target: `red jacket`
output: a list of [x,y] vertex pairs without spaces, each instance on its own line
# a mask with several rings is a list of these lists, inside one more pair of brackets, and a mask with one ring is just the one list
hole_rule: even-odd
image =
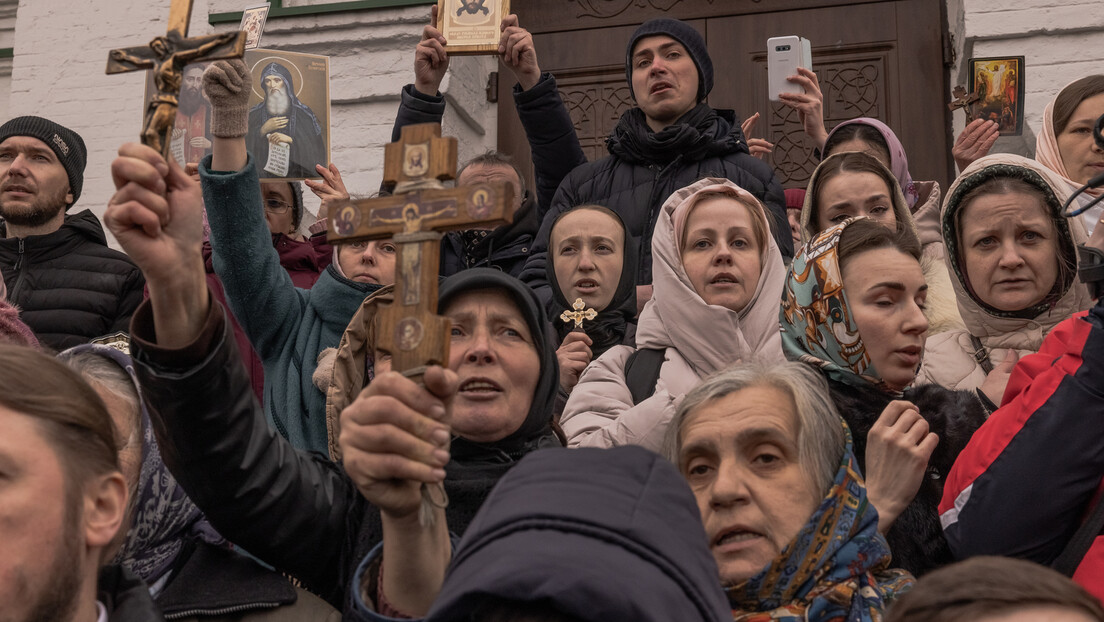
[[[1023,357],[1014,369],[1000,407],[975,434],[959,456],[948,477],[939,509],[945,535],[957,559],[980,555],[1001,555],[1026,559],[1046,565],[1052,564],[1072,537],[1101,493],[1104,475],[1104,303],[1099,302],[1092,310],[1080,313],[1056,326],[1044,341],[1038,353]],[[1096,596],[1104,600],[1104,537],[1097,537],[1072,578]]]
[[[280,263],[287,271],[296,287],[303,289],[310,289],[318,279],[322,272],[332,263],[333,247],[327,243],[326,236],[323,232],[303,241],[295,241],[282,234],[272,234],[273,244],[280,257]],[[229,308],[222,284],[214,271],[211,244],[205,241],[203,248],[206,270],[206,280],[212,295],[227,311],[241,358],[249,372],[253,389],[256,396],[263,404],[264,373],[262,364]]]

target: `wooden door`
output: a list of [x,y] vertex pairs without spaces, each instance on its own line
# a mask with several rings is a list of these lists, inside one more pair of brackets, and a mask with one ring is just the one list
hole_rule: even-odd
[[[811,40],[814,66],[825,94],[825,121],[829,130],[843,120],[863,116],[879,118],[895,129],[907,152],[914,180],[938,180],[945,189],[951,173],[950,118],[944,99],[949,90],[942,52],[946,23],[938,0],[876,0],[859,3],[845,0],[513,0],[512,5],[522,24],[533,32],[541,68],[554,73],[588,159],[605,156],[605,140],[623,112],[633,105],[624,73],[625,44],[637,26],[648,19],[665,16],[688,21],[704,35],[715,69],[715,86],[707,101],[715,108],[733,108],[741,119],[758,111],[763,115],[753,136],[766,137],[777,145],[771,163],[784,187],[804,187],[816,163],[794,110],[767,101],[766,41],[770,36],[799,35]],[[524,169],[531,166],[524,134],[512,106],[512,73],[500,67],[499,106],[499,149],[514,154]]]

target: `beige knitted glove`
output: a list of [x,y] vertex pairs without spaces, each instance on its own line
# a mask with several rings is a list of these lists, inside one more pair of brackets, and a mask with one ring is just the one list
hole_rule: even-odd
[[212,105],[211,124],[211,135],[222,138],[234,138],[246,136],[248,127],[248,118],[247,114],[249,97],[251,89],[251,75],[242,59],[216,61],[207,67],[203,75],[203,89]]

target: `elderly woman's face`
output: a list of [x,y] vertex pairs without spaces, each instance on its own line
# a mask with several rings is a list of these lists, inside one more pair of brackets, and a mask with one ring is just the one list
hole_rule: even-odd
[[823,497],[806,469],[800,464],[798,446],[799,423],[792,400],[787,394],[773,387],[748,387],[704,404],[687,415],[680,433],[678,467],[695,494],[711,549],[719,569],[722,582],[727,585],[737,584],[755,575],[776,558],[807,522]]
[[863,252],[851,258],[843,268],[842,277],[850,311],[871,363],[884,382],[893,390],[902,390],[913,383],[921,361],[925,339],[929,324],[924,314],[928,288],[919,262],[914,258],[894,248],[880,248]]
[[475,442],[493,442],[504,438],[519,429],[528,414],[540,373],[540,359],[527,323],[514,302],[507,294],[498,290],[478,290],[461,294],[443,312],[453,322],[449,367],[459,375],[459,387],[452,404],[452,428],[459,436]]
[[604,310],[611,302],[620,280],[624,261],[624,231],[616,220],[606,213],[589,209],[578,209],[560,218],[550,233],[550,248],[557,283],[569,304],[580,298],[588,308],[593,308],[598,311]]
[[1017,311],[1029,308],[1043,301],[1053,288],[1058,276],[1057,233],[1040,197],[1021,192],[979,196],[963,207],[959,234],[964,268],[974,295],[985,304],[1002,311]]
[[725,307],[739,313],[748,305],[756,291],[761,271],[761,249],[757,239],[751,213],[740,201],[729,197],[713,197],[701,201],[693,207],[685,225],[681,254],[684,269],[694,289],[707,304]]
[[1063,164],[1070,179],[1078,183],[1083,184],[1096,175],[1104,172],[1104,152],[1095,143],[1092,133],[1092,129],[1097,119],[1104,114],[1104,92],[1083,100],[1074,111],[1062,133],[1056,137]]

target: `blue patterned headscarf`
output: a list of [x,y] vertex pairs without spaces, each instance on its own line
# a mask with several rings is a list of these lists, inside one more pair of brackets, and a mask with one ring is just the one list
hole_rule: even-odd
[[874,368],[850,309],[843,282],[838,253],[839,240],[845,228],[858,219],[852,218],[821,232],[800,249],[792,264],[784,287],[779,317],[782,334],[782,347],[787,358],[813,364],[831,379],[851,385],[880,386],[883,381]]
[[214,545],[225,545],[226,541],[218,534],[168,470],[162,459],[140,389],[132,360],[122,345],[83,344],[64,351],[58,356],[62,361],[87,351],[108,359],[120,367],[130,378],[139,397],[142,452],[139,477],[130,499],[129,515],[131,522],[122,546],[111,563],[125,566],[148,584],[153,585],[172,568],[186,541],[192,538],[198,538]]
[[891,559],[888,544],[877,530],[878,514],[868,500],[865,485],[857,467],[848,430],[841,464],[826,495],[803,528],[776,558],[757,575],[738,585],[726,590],[732,608],[734,622],[835,622],[879,622],[891,601],[912,587],[915,580],[906,570],[888,569]]

